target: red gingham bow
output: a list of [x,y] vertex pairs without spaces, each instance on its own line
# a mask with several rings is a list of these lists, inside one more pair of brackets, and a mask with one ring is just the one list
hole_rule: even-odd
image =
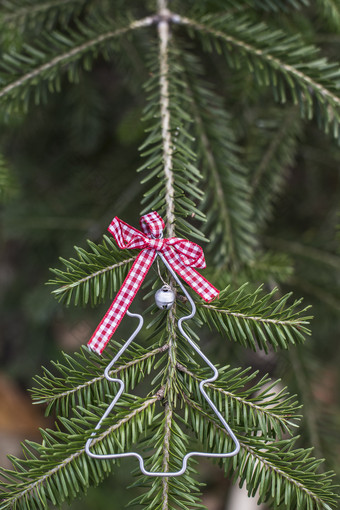
[[142,232],[132,227],[115,216],[108,229],[112,233],[120,249],[138,249],[142,250],[136,259],[113,302],[92,336],[88,344],[91,349],[101,354],[124,316],[140,287],[157,254],[157,251],[161,252],[171,266],[191,288],[207,302],[211,301],[217,297],[219,292],[212,284],[196,271],[192,267],[205,268],[206,264],[202,248],[193,242],[176,237],[164,239],[161,238],[165,223],[157,212],[152,212],[141,217],[140,222]]

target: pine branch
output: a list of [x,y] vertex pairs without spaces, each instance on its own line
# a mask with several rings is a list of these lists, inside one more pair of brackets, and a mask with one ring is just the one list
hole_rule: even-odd
[[[73,409],[80,405],[85,407],[95,399],[100,402],[104,402],[108,393],[110,393],[110,385],[104,377],[105,368],[114,355],[109,347],[106,355],[99,359],[85,348],[72,356],[63,352],[63,361],[51,362],[56,372],[55,374],[43,367],[43,375],[34,377],[34,381],[38,386],[31,389],[32,397],[36,404],[47,404],[46,414],[53,412],[67,417]],[[122,357],[120,363],[110,373],[110,377],[117,376],[123,380],[127,391],[133,390],[147,374],[150,374],[154,364],[156,356],[168,350],[168,343],[158,347],[144,349],[138,346],[130,349],[133,353],[128,357]]]
[[[237,11],[243,13],[247,10],[253,9],[259,11],[271,12],[278,13],[281,11],[286,12],[298,10],[309,5],[308,0],[240,0],[236,3],[232,0],[215,0],[209,2],[209,8],[214,11],[219,11],[224,14],[226,11],[231,12]],[[207,1],[202,1],[200,2],[193,2],[192,14],[205,14],[207,11]]]
[[19,31],[25,34],[25,31],[31,30],[37,33],[44,29],[52,29],[58,21],[62,26],[66,26],[71,18],[78,15],[86,4],[88,0],[51,0],[42,2],[38,1],[32,2],[32,0],[5,0],[0,7],[0,25],[4,30]]
[[91,241],[87,241],[92,251],[87,251],[82,248],[75,247],[79,259],[72,258],[68,260],[60,258],[67,270],[54,269],[50,269],[57,277],[47,283],[61,286],[52,292],[59,301],[64,301],[68,306],[72,301],[76,305],[85,305],[89,303],[95,305],[109,298],[112,299],[114,293],[119,289],[136,257],[117,248],[113,240],[104,235],[104,243],[97,245]]
[[[318,468],[321,462],[311,456],[311,450],[293,449],[297,438],[269,443],[266,438],[239,437],[242,452],[231,459],[224,459],[225,469],[229,476],[233,475],[239,477],[241,486],[246,482],[249,495],[255,496],[258,490],[260,495],[259,502],[267,502],[274,508],[284,504],[286,509],[295,508],[302,510],[318,510],[335,508],[338,497],[333,491],[337,488],[332,484],[332,473],[319,474]],[[229,451],[233,446],[224,429],[195,402],[191,400],[191,424],[199,440],[210,438],[209,445],[212,451]]]
[[302,117],[310,119],[315,115],[320,126],[327,133],[331,128],[334,136],[338,138],[340,98],[335,83],[340,74],[339,65],[329,62],[324,58],[317,58],[318,49],[312,45],[307,46],[299,36],[287,36],[282,30],[274,30],[263,23],[256,24],[245,17],[230,15],[224,16],[206,16],[199,20],[180,17],[179,22],[186,27],[191,35],[197,35],[202,41],[205,50],[210,51],[214,49],[219,53],[225,54],[228,64],[233,68],[246,64],[260,86],[272,86],[275,99],[283,103],[287,101],[287,94],[290,94],[294,103],[299,105]]
[[[226,111],[222,100],[213,90],[210,84],[202,79],[203,69],[196,58],[181,48],[181,53],[184,64],[187,92],[191,98],[194,134],[197,141],[197,152],[207,188],[203,206],[205,213],[209,212],[209,220],[204,227],[207,237],[211,239],[210,250],[217,253],[219,258],[214,258],[214,263],[229,263],[234,268],[238,266],[240,261],[249,262],[253,257],[253,249],[255,244],[253,214],[249,198],[250,194],[247,171],[242,165],[239,159],[240,148],[236,145],[235,136],[232,129],[230,116]],[[215,250],[218,245],[220,250]]]
[[[261,125],[265,127],[261,129],[257,126],[257,132],[252,146],[248,149],[247,160],[248,167],[253,169],[250,179],[251,197],[253,201],[253,209],[255,213],[255,220],[258,225],[263,228],[264,224],[272,217],[273,205],[278,196],[282,194],[286,183],[288,170],[293,163],[297,148],[298,140],[302,130],[302,124],[297,117],[298,113],[294,107],[285,111],[283,115],[278,112],[272,113],[268,118],[269,128],[266,128],[266,120],[261,120]],[[273,118],[278,120],[274,123]]]
[[329,25],[331,27],[338,31],[340,30],[340,6],[336,0],[317,0],[316,3],[319,11],[324,18],[325,18]]
[[[151,78],[147,83],[145,88],[148,94],[145,110],[144,119],[148,124],[148,134],[147,138],[140,148],[142,157],[147,157],[145,161],[138,171],[146,171],[148,175],[142,180],[143,184],[148,183],[149,189],[145,194],[142,202],[144,207],[142,215],[151,210],[156,210],[163,216],[171,218],[175,212],[176,222],[172,228],[172,232],[180,233],[185,236],[195,237],[201,240],[206,240],[201,231],[190,224],[185,218],[191,216],[203,222],[205,218],[198,206],[202,199],[204,194],[199,186],[201,175],[196,166],[196,157],[193,151],[193,138],[190,132],[190,127],[192,120],[188,112],[190,107],[189,102],[182,79],[183,69],[178,58],[179,54],[173,46],[168,47],[166,66],[168,72],[166,81],[160,79],[160,58],[159,54],[153,56],[149,66]],[[161,96],[165,81],[168,97],[165,102]],[[164,116],[164,104],[170,110]]]
[[296,301],[291,305],[286,307],[286,303],[291,294],[287,294],[273,302],[272,299],[276,289],[268,294],[261,296],[262,291],[261,287],[251,294],[245,294],[245,284],[241,288],[229,293],[228,287],[220,295],[220,299],[212,304],[197,303],[199,315],[204,323],[237,342],[254,350],[258,348],[268,352],[268,343],[275,349],[287,349],[289,345],[303,343],[305,339],[304,335],[310,334],[307,326],[311,317],[302,316],[309,307],[299,311],[300,300]]
[[[291,434],[293,429],[297,426],[297,412],[300,407],[293,396],[289,395],[285,387],[277,391],[274,389],[279,386],[279,381],[271,381],[268,376],[264,376],[256,383],[252,384],[258,374],[257,372],[249,373],[250,369],[233,369],[229,366],[219,368],[218,383],[207,383],[204,387],[210,389],[210,398],[223,415],[227,422],[232,422],[237,426],[242,427],[246,434],[251,434],[253,430],[260,431],[263,436],[281,438],[283,433]],[[178,363],[178,370],[183,373],[182,388],[182,395],[185,401],[192,400],[197,402],[203,409],[206,404],[199,389],[199,383],[208,376],[208,371],[190,371],[184,366]]]
[[79,31],[67,34],[55,32],[42,34],[35,47],[25,43],[23,47],[23,53],[12,52],[3,55],[0,64],[0,97],[9,112],[20,106],[27,109],[34,92],[34,102],[39,102],[43,99],[48,91],[59,90],[61,72],[66,70],[71,81],[77,80],[79,70],[77,65],[82,59],[85,69],[91,68],[93,59],[98,53],[106,54],[113,46],[114,40],[136,29],[150,26],[154,21],[154,17],[147,17],[140,20],[134,21],[123,27],[107,30],[108,25],[112,28],[112,24],[103,21],[92,26],[79,25]]
[[[166,225],[167,224],[168,237],[174,237],[175,233],[175,219],[174,186],[173,163],[173,148],[171,132],[169,93],[169,66],[168,62],[169,56],[169,21],[163,20],[158,23],[159,49],[159,78],[161,117],[162,138],[163,152],[163,168],[165,180]],[[159,14],[162,18],[166,12],[166,1],[159,0]]]
[[[29,504],[30,510],[41,510],[47,508],[47,501],[51,501],[55,505],[59,505],[65,501],[71,501],[81,492],[85,492],[90,485],[96,485],[107,476],[112,469],[113,464],[109,462],[96,462],[85,453],[85,442],[98,418],[98,408],[93,407],[72,420],[63,418],[61,422],[66,431],[42,430],[43,443],[40,445],[27,440],[23,446],[26,456],[24,460],[11,457],[16,470],[0,469],[0,475],[3,480],[0,484],[2,491],[0,495],[0,510],[13,509],[20,510],[27,509]],[[162,393],[158,392],[149,398],[125,402],[129,407],[129,412],[117,413],[114,425],[110,417],[104,420],[103,429],[93,441],[94,449],[99,445],[109,451],[121,450],[123,444],[128,447],[134,442],[139,431],[152,423],[155,403],[162,398]],[[124,429],[128,423],[132,427],[132,432]]]

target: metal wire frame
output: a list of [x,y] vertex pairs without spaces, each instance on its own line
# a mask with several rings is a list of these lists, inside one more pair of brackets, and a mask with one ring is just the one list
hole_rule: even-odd
[[139,318],[139,323],[135,330],[106,368],[104,374],[105,378],[109,381],[118,383],[120,387],[116,395],[106,410],[96,426],[94,431],[86,443],[85,448],[86,454],[95,459],[118,459],[126,457],[136,457],[139,462],[141,472],[145,475],[153,477],[173,477],[182,475],[186,471],[188,461],[190,457],[228,458],[237,455],[240,450],[240,445],[238,440],[229,425],[219,411],[208,395],[204,388],[205,385],[214,381],[218,378],[218,371],[183,329],[183,322],[193,318],[196,312],[196,306],[190,295],[170,265],[160,252],[156,253],[160,258],[182,290],[189,302],[191,307],[191,314],[181,317],[178,321],[178,328],[183,337],[187,340],[190,345],[209,367],[213,372],[213,376],[200,382],[199,389],[204,398],[220,421],[234,443],[235,447],[231,452],[223,453],[216,453],[193,451],[188,453],[183,457],[182,466],[180,470],[172,472],[153,472],[145,469],[143,457],[136,452],[132,452],[112,454],[97,454],[90,451],[91,445],[96,435],[96,431],[100,428],[103,421],[111,412],[119,399],[125,388],[124,383],[121,379],[110,377],[110,371],[112,367],[138,334],[142,327],[144,322],[143,317],[139,314],[126,312],[128,316]]

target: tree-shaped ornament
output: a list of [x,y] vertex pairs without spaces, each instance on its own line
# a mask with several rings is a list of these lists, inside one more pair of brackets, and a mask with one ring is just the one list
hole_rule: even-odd
[[[182,322],[193,318],[196,312],[196,305],[176,274],[177,273],[208,303],[218,296],[219,291],[199,273],[193,267],[205,268],[205,261],[203,251],[198,244],[179,238],[163,239],[164,222],[157,212],[152,212],[140,218],[140,224],[143,232],[139,231],[115,217],[108,229],[114,236],[120,249],[137,248],[142,250],[132,267],[109,309],[100,323],[88,344],[89,348],[101,354],[125,314],[139,319],[139,323],[135,330],[106,368],[104,373],[106,380],[120,384],[119,390],[97,424],[93,433],[86,443],[85,450],[90,457],[97,459],[117,459],[125,457],[134,457],[138,459],[141,471],[144,475],[165,477],[180,476],[186,471],[188,459],[192,456],[222,458],[232,457],[240,452],[240,444],[232,430],[205,390],[203,385],[215,381],[218,376],[218,371],[183,329]],[[124,383],[122,379],[110,377],[110,371],[140,331],[143,325],[143,317],[139,314],[130,313],[128,309],[139,289],[147,273],[157,256],[161,259],[174,279],[182,290],[191,306],[191,312],[187,315],[180,318],[177,323],[178,329],[193,349],[213,371],[213,376],[200,382],[199,389],[201,393],[234,443],[234,449],[229,452],[218,453],[193,451],[186,454],[183,459],[181,468],[176,471],[149,471],[145,469],[143,457],[138,452],[112,453],[94,453],[90,449],[96,435],[95,431],[100,429],[103,421],[112,411],[124,391]],[[170,287],[164,286],[155,293],[155,301],[159,308],[169,310],[174,301],[174,294]]]

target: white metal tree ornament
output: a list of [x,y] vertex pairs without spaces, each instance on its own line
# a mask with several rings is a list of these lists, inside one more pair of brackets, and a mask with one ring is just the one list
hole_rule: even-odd
[[[195,263],[204,268],[204,259],[203,252],[197,249],[197,245],[178,238],[162,239],[162,232],[164,223],[158,214],[154,212],[141,218],[141,224],[148,237],[115,218],[109,228],[114,235],[120,247],[129,248],[138,246],[147,252],[141,255],[141,260],[136,261],[114,301],[89,343],[90,348],[94,347],[101,350],[117,327],[124,313],[131,317],[139,318],[139,323],[135,330],[106,368],[104,373],[106,380],[120,385],[119,390],[97,424],[95,430],[87,441],[85,448],[87,455],[95,459],[107,460],[128,457],[134,457],[138,459],[141,472],[148,476],[171,477],[183,475],[187,468],[187,463],[190,457],[228,458],[237,455],[240,450],[240,444],[234,433],[227,422],[209,397],[204,387],[208,383],[214,382],[218,377],[218,371],[184,330],[182,323],[193,318],[196,312],[196,306],[190,295],[178,277],[173,267],[190,282],[192,287],[210,301],[212,294],[218,295],[218,291],[198,273],[192,269],[193,259],[196,258]],[[186,454],[183,459],[181,468],[176,471],[164,471],[158,472],[146,470],[143,457],[138,452],[110,453],[95,453],[90,450],[96,436],[96,431],[100,429],[103,421],[110,415],[123,392],[125,387],[122,379],[110,377],[110,373],[113,367],[141,330],[144,321],[142,315],[129,312],[127,309],[139,288],[147,271],[158,255],[185,295],[191,307],[191,313],[180,318],[177,323],[177,328],[193,349],[210,368],[213,372],[213,376],[200,382],[199,389],[204,398],[232,440],[235,447],[232,451],[220,453],[192,451]],[[169,309],[173,303],[173,294],[172,290],[161,288],[155,295],[156,305],[163,309]],[[119,320],[115,315],[119,309]],[[203,283],[204,290],[198,287]],[[142,275],[137,274],[140,270]]]

